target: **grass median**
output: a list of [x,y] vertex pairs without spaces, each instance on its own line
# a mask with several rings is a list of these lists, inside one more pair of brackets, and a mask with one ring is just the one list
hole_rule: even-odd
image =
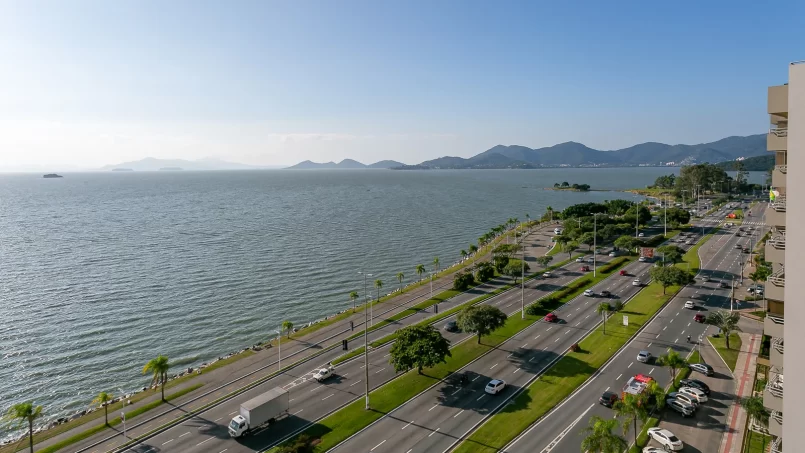
[[742,342],[740,336],[736,333],[731,333],[730,338],[730,349],[727,349],[725,337],[721,335],[717,337],[708,336],[708,340],[730,369],[730,370],[734,372]]
[[[633,261],[633,258],[621,258],[619,266],[611,266],[607,272],[599,271],[597,277],[587,276],[561,291],[539,299],[541,308],[536,315],[527,315],[524,320],[519,316],[510,316],[503,327],[490,335],[483,337],[482,343],[478,345],[473,336],[451,348],[452,357],[448,358],[446,363],[425,370],[422,375],[411,371],[370,392],[371,410],[364,410],[364,401],[358,400],[309,427],[301,435],[307,435],[319,441],[315,448],[315,452],[323,452],[328,450],[438,382],[496,347],[539,320],[550,311],[580,295],[584,290],[596,284],[613,273],[621,266]],[[276,446],[271,452],[277,452]],[[286,443],[293,443],[295,438]]]

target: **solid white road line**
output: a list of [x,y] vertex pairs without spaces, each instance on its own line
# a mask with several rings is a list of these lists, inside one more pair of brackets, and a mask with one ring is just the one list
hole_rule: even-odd
[[596,405],[592,403],[582,414],[569,425],[554,439],[540,452],[543,453],[550,453],[561,440],[572,430],[575,425],[579,423],[584,416]]
[[189,433],[191,432],[187,432],[185,433],[180,435],[179,438],[183,437],[183,436],[191,434]]
[[427,436],[430,437],[434,434],[440,430],[440,428],[437,428],[435,431],[431,432],[432,433]]
[[404,430],[405,429],[413,423],[415,421],[412,421],[410,422],[400,429]]
[[163,445],[163,446],[173,441],[175,439],[171,439],[167,441],[161,444]]
[[379,447],[387,441],[385,440],[384,440],[378,444],[369,451],[374,451],[375,449]]

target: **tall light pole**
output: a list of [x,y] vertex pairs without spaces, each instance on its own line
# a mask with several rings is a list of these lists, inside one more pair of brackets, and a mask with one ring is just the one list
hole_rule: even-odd
[[281,366],[281,339],[282,331],[281,327],[278,331],[277,329],[278,337],[278,371],[281,371],[282,367]]
[[593,276],[596,277],[597,259],[597,215],[598,215],[603,213],[593,213],[594,223],[594,233],[593,256]]
[[[365,307],[364,314],[365,312],[364,333],[364,358],[365,364],[364,368],[365,372],[365,409],[370,410],[369,399],[369,392],[370,388],[369,383],[369,374],[368,351],[368,311]],[[366,301],[367,287],[366,278],[373,275],[362,272],[358,272],[364,276],[364,296]]]
[[635,202],[636,216],[636,231],[635,236],[636,238],[639,237],[639,204],[636,200]]
[[664,236],[667,237],[667,211],[668,199],[667,194],[664,200]]

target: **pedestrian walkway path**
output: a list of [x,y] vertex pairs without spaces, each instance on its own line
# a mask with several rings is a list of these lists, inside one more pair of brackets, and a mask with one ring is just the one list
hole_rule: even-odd
[[762,335],[754,334],[739,333],[742,341],[742,349],[739,353],[734,374],[736,383],[735,396],[727,420],[727,426],[726,435],[722,437],[719,453],[741,453],[743,435],[746,424],[746,411],[738,403],[741,398],[752,396],[758,354],[760,349]]

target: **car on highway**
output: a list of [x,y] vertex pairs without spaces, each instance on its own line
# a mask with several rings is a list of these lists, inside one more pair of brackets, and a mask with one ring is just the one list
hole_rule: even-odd
[[643,237],[645,236],[644,233],[642,233],[642,232],[638,234],[638,237]]
[[550,278],[552,277],[552,273],[549,271],[547,271],[542,274],[543,279],[544,278]]
[[721,281],[720,283],[719,281],[718,287],[721,288],[728,288],[728,286],[725,282]]
[[692,399],[697,400],[699,404],[707,402],[708,398],[706,394],[702,391],[691,387],[681,387],[678,391],[678,393],[686,395]]
[[593,297],[595,296],[595,292],[591,289],[586,289],[583,294],[588,297]]
[[590,267],[586,265],[582,266],[581,266],[580,270],[583,272],[586,272],[590,271]]
[[323,382],[331,377],[335,376],[335,369],[333,366],[329,366],[326,368],[322,368],[316,371],[313,376],[314,379],[319,382]]
[[680,451],[684,448],[682,441],[673,434],[673,433],[666,429],[655,427],[647,429],[647,433],[649,437],[661,445],[667,451]]
[[558,317],[553,313],[548,313],[544,318],[545,321],[548,322],[558,322]]
[[640,350],[637,356],[637,360],[642,363],[648,363],[650,362],[653,356],[652,355],[649,351],[645,350]]
[[559,228],[555,228],[554,231],[554,233],[558,235],[562,234],[563,230]]
[[610,257],[616,257],[617,255],[617,253],[615,252],[611,252],[607,255]]
[[704,363],[692,363],[688,365],[690,369],[706,375],[707,376],[713,376],[714,372],[713,367],[709,365]]
[[642,286],[642,283],[640,279],[634,279],[632,283],[633,286]]
[[611,408],[614,404],[619,398],[617,394],[609,391],[605,391],[599,398],[599,403],[604,406]]
[[695,309],[696,307],[695,303],[696,302],[688,300],[690,301],[686,301],[684,305],[684,308],[689,309]]
[[458,332],[459,328],[457,322],[453,320],[454,321],[448,321],[444,326],[444,330],[450,332]]
[[647,260],[647,258],[643,256],[640,256],[638,259],[639,262],[646,262]]
[[701,280],[704,282],[709,282],[710,279],[709,276],[705,275],[706,276],[702,276]]
[[502,380],[497,379],[493,379],[487,384],[485,388],[485,392],[492,395],[495,395],[501,392],[506,386],[506,382]]
[[703,323],[706,321],[706,317],[705,315],[701,313],[697,313],[694,317],[694,321],[699,323]]
[[694,379],[682,379],[680,382],[680,386],[696,388],[702,391],[707,395],[711,394],[710,393],[710,389],[707,384],[700,380]]
[[606,290],[602,290],[600,294],[601,294],[602,297],[606,297],[608,298],[612,297],[612,293],[610,291]]
[[742,247],[742,245],[738,243],[739,244],[735,244],[734,248],[737,249],[741,249]]
[[622,276],[627,276],[629,275],[627,271],[624,269],[623,269],[619,271],[619,275]]
[[666,406],[675,411],[679,413],[684,417],[689,417],[694,415],[695,411],[694,407],[676,398],[667,398],[666,401]]
[[697,399],[683,393],[678,391],[674,392],[670,392],[667,396],[672,399],[677,399],[688,405],[693,406],[694,409],[698,409],[700,403]]
[[576,260],[577,263],[583,263],[585,261],[585,257],[581,256],[583,257],[578,257]]

